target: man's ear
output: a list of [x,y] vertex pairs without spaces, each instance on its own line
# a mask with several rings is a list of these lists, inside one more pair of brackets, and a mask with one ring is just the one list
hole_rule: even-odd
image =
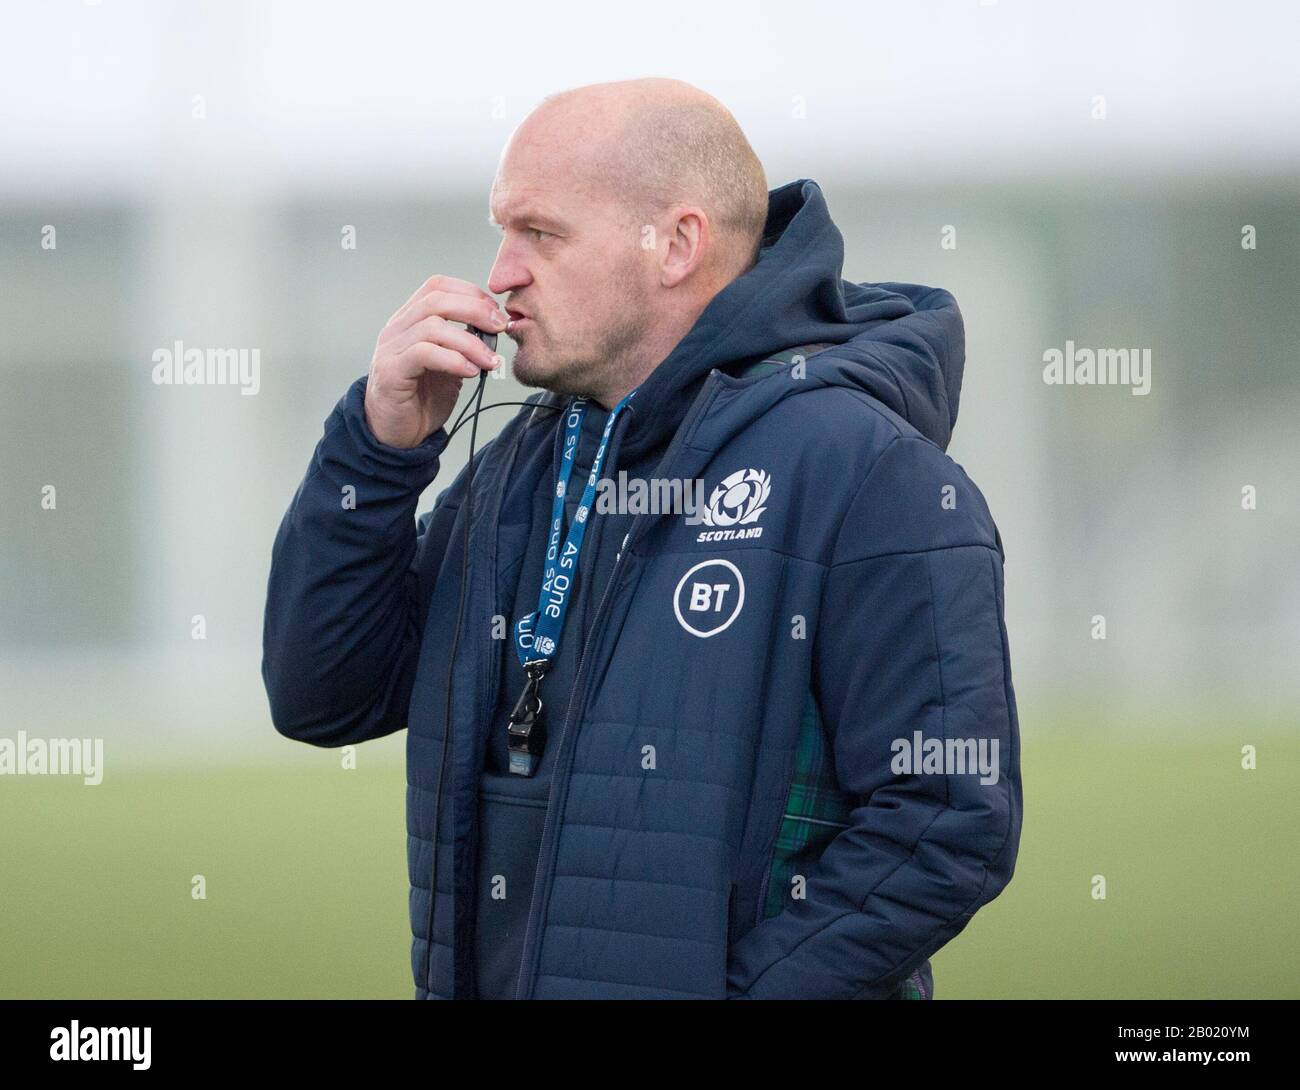
[[703,264],[713,242],[711,228],[706,214],[700,208],[693,206],[679,206],[673,210],[667,225],[668,233],[668,245],[660,267],[660,282],[663,287],[675,287],[696,272]]

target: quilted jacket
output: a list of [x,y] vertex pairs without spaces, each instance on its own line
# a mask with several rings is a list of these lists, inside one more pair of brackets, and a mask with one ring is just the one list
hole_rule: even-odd
[[[981,493],[945,451],[956,418],[964,356],[962,317],[948,292],[902,283],[854,284],[840,278],[844,246],[816,183],[803,179],[773,191],[759,263],[723,290],[652,377],[688,371],[700,377],[654,476],[704,482],[708,521],[677,514],[637,514],[600,595],[571,694],[553,700],[549,745],[559,746],[516,994],[520,998],[887,998],[930,994],[929,958],[1005,887],[1013,872],[1021,825],[1018,727],[1004,620],[1002,543]],[[475,456],[467,583],[462,596],[466,471],[416,520],[419,495],[437,476],[448,435],[441,429],[409,451],[376,442],[363,421],[364,377],[339,400],[276,537],[268,592],[262,669],[277,730],[304,743],[337,747],[407,729],[407,815],[412,974],[418,999],[469,996],[476,790],[501,655],[486,637],[507,573],[518,568],[520,541],[499,531],[526,518],[504,509],[508,480],[551,472],[565,397],[536,393]],[[615,426],[602,476],[615,477],[625,435],[630,443],[656,402],[650,379]],[[954,752],[991,754],[993,774],[951,764]],[[815,342],[830,346],[804,356],[781,350]],[[341,510],[340,493],[354,485],[356,509]]]

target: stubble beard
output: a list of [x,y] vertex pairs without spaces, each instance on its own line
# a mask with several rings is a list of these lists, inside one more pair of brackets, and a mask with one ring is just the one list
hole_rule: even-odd
[[638,306],[624,306],[616,311],[622,316],[616,324],[565,338],[565,344],[542,347],[535,343],[536,329],[519,342],[512,366],[513,375],[523,386],[544,389],[559,395],[595,397],[632,383],[630,377],[636,369],[637,348],[645,338],[650,324]]

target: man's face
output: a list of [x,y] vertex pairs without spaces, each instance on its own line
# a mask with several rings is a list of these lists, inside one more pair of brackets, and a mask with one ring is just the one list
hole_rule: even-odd
[[653,283],[653,252],[641,249],[638,227],[617,195],[603,190],[571,150],[581,134],[570,133],[567,143],[549,140],[545,133],[529,135],[523,127],[512,140],[495,178],[490,199],[491,217],[504,234],[487,286],[493,294],[509,293],[504,305],[516,320],[510,335],[517,345],[512,371],[521,383],[565,394],[587,394],[609,385],[608,378],[620,372],[620,358],[643,337],[651,321],[649,302]]

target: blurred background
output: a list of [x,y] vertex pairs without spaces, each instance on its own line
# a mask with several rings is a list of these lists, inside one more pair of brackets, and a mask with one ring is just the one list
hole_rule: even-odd
[[[0,63],[0,736],[103,738],[105,780],[0,775],[0,996],[409,996],[402,734],[361,747],[354,760],[284,740],[271,727],[260,676],[262,607],[272,539],[334,403],[363,372],[386,317],[434,271],[485,282],[499,237],[487,221],[487,192],[506,137],[544,94],[584,83],[656,74],[686,79],[722,99],[746,130],[774,186],[805,176],[819,181],[845,240],[847,279],[925,282],[953,291],[967,320],[967,369],[952,453],[985,492],[1007,548],[1007,618],[1022,730],[1025,824],[1016,878],[934,961],[937,996],[1300,996],[1300,701],[1300,581],[1296,580],[1300,414],[1300,9],[1289,3],[1031,3],[1027,0],[726,6],[502,3],[479,9],[374,0],[364,5],[56,1],[1,4]],[[153,353],[175,343],[260,350],[260,388],[154,385]],[[1152,390],[1044,384],[1044,352],[1077,346],[1150,348]],[[466,460],[468,428],[454,441],[422,510]],[[515,400],[528,393],[510,380],[488,382],[486,401]],[[505,408],[482,417],[479,442],[506,423]]]

